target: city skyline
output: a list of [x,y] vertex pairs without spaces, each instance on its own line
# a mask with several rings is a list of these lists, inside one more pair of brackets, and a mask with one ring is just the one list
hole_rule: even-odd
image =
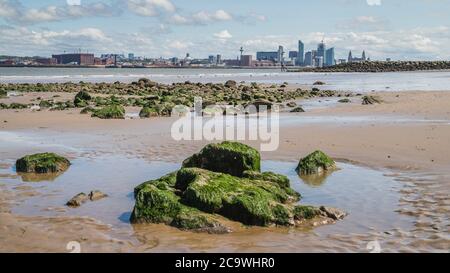
[[436,1],[415,0],[411,1],[365,0],[328,0],[303,2],[297,1],[282,1],[276,4],[270,1],[228,1],[132,0],[92,1],[84,0],[57,0],[34,1],[0,0],[0,55],[39,56],[50,56],[55,53],[83,51],[100,55],[106,53],[133,54],[148,57],[182,57],[187,53],[199,58],[220,54],[225,58],[231,59],[240,56],[239,49],[243,45],[246,54],[256,56],[257,51],[276,50],[281,44],[286,52],[298,50],[298,39],[304,42],[305,54],[323,40],[334,48],[335,59],[346,59],[350,50],[359,57],[364,49],[372,60],[382,60],[389,58],[396,60],[426,60],[449,59],[450,51],[446,45],[450,42],[450,20],[444,11],[450,9],[450,0]]

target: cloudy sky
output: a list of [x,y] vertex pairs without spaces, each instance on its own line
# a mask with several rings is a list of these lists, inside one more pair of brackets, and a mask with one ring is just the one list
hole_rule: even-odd
[[48,56],[54,53],[82,50],[97,53],[134,53],[141,56],[154,57],[184,56],[188,52],[194,57],[203,57],[219,53],[228,58],[236,58],[242,45],[248,55],[260,50],[274,50],[281,44],[288,50],[295,50],[298,39],[304,40],[307,49],[312,49],[323,38],[328,47],[335,46],[337,58],[345,58],[350,50],[359,55],[364,48],[372,59],[418,59],[423,60],[450,59],[450,0],[277,0],[71,0],[0,0],[0,55],[35,55]]

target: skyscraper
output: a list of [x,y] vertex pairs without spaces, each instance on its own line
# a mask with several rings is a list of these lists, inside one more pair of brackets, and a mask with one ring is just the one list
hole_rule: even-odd
[[297,65],[302,66],[304,63],[304,44],[300,39],[298,42],[298,50],[297,61]]
[[283,63],[284,61],[284,50],[283,46],[280,45],[278,51],[278,61],[279,63]]
[[326,63],[327,62],[326,57],[326,53],[325,55],[326,50],[326,46],[323,41],[322,42],[318,44],[317,53],[317,57],[322,57],[323,59],[323,63]]
[[326,50],[326,54],[325,61],[326,59],[325,66],[331,66],[335,65],[335,52],[334,47]]

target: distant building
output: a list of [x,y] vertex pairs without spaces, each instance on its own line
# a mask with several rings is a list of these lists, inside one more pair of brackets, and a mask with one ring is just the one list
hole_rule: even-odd
[[302,41],[300,39],[298,42],[298,52],[297,61],[297,65],[302,66],[304,63],[304,45]]
[[208,58],[209,65],[210,64],[214,65],[218,63],[217,62],[216,56],[212,55],[211,54]]
[[249,67],[253,66],[253,56],[251,55],[242,55],[241,60],[241,66],[248,67]]
[[334,66],[335,64],[335,52],[334,48],[330,48],[326,50],[325,59],[325,66]]
[[348,57],[348,63],[356,63],[368,61],[367,60],[365,51],[363,51],[361,58],[355,57],[353,57],[352,51],[350,51]]
[[133,53],[129,53],[128,55],[128,59],[131,61],[134,61],[135,59],[135,55]]
[[217,65],[223,64],[222,63],[222,56],[219,54],[217,54],[216,59]]
[[278,52],[274,51],[276,52],[257,52],[256,57],[257,60],[260,61],[277,61],[278,57]]
[[317,51],[313,50],[311,51],[310,51],[305,54],[304,65],[307,66],[315,66],[315,60]]
[[289,51],[289,59],[293,60],[298,58],[298,51]]
[[84,53],[74,53],[72,54],[66,54],[52,55],[52,58],[56,59],[58,64],[67,64],[88,65],[94,65],[94,54]]
[[314,60],[314,66],[317,67],[323,67],[324,65],[324,60],[323,56],[316,56]]
[[42,65],[54,65],[58,64],[58,62],[56,58],[39,58],[35,59],[35,62]]
[[282,63],[284,62],[284,52],[285,54],[283,46],[280,45],[278,51],[278,55],[277,62]]
[[322,40],[322,42],[318,44],[317,51],[317,57],[322,57],[321,65],[320,66],[317,62],[315,66],[322,67],[326,62],[326,46],[324,42]]

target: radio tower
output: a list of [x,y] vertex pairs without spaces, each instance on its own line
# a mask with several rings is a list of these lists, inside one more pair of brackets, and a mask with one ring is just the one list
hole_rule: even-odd
[[240,47],[240,64],[242,67],[242,57],[244,52],[244,48],[242,47]]

